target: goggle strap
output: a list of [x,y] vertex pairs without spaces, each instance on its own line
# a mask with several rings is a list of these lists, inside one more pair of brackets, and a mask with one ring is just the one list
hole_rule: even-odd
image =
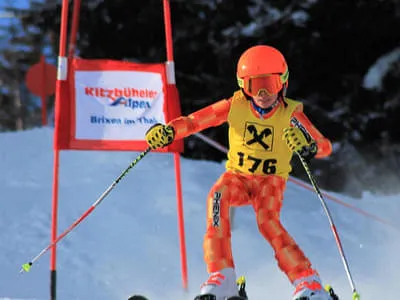
[[280,79],[282,84],[286,83],[288,81],[289,75],[289,71],[287,68],[284,73],[280,75]]
[[237,77],[238,86],[241,88],[244,88],[244,79],[243,79],[239,77]]

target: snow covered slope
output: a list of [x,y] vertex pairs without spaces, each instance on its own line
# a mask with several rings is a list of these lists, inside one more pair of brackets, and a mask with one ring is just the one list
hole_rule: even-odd
[[[154,300],[192,299],[206,276],[202,250],[202,240],[205,228],[205,201],[209,188],[224,170],[223,164],[182,159],[182,172],[189,279],[189,291],[182,291],[176,209],[173,159],[171,155],[150,153],[129,173],[87,219],[58,244],[58,300],[122,300],[132,293],[144,293]],[[34,257],[50,242],[50,231],[53,153],[52,148],[53,131],[49,127],[17,133],[0,133],[0,297],[32,299],[49,299],[49,253],[40,258],[29,273],[19,274],[20,266]],[[398,231],[336,203],[327,201],[339,232],[354,280],[363,300],[376,299],[397,300],[400,264],[400,236]],[[61,155],[59,199],[59,229],[60,233],[82,215],[139,153],[127,152],[63,151]],[[289,182],[282,216],[283,222],[319,271],[323,279],[333,285],[343,299],[351,299],[351,291],[327,219],[315,194]],[[259,235],[251,207],[244,207],[237,211],[233,236],[233,248],[238,273],[247,276],[249,297],[253,300],[272,299],[264,295],[274,295],[274,299],[291,299],[292,287],[277,267],[270,247]],[[400,229],[400,196],[378,197],[366,194],[362,200],[354,200],[341,195],[336,196],[353,205],[397,224]]]

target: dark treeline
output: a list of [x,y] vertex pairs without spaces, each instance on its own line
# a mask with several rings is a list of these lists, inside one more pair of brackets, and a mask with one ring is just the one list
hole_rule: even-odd
[[[365,190],[375,193],[392,193],[400,191],[400,127],[397,122],[400,112],[400,0],[278,0],[274,1],[256,0],[171,0],[171,11],[173,22],[174,50],[177,85],[180,92],[183,113],[188,114],[217,100],[230,96],[237,88],[235,74],[236,62],[242,51],[255,44],[269,44],[281,50],[287,58],[290,72],[288,96],[303,101],[307,115],[334,144],[334,154],[325,160],[313,160],[312,166],[319,181],[324,188],[356,195]],[[145,62],[158,62],[166,60],[162,0],[133,1],[126,0],[86,1],[82,2],[77,54],[84,58],[104,58]],[[57,52],[61,9],[56,0],[45,0],[38,3],[32,3],[30,9],[13,11],[18,17],[18,25],[25,38],[40,34],[38,40],[51,48],[55,57]],[[185,142],[185,156],[195,158],[222,160],[226,157],[195,137],[188,137]],[[2,82],[0,125],[3,130],[18,129],[13,122],[5,121],[15,119],[13,110],[7,107],[12,87]],[[372,86],[364,83],[367,73],[378,62],[382,62],[385,71],[378,85]],[[226,126],[206,130],[205,134],[227,145]],[[293,175],[306,178],[298,162],[295,158]],[[1,78],[10,71],[0,69]],[[34,126],[34,121],[24,127]],[[6,50],[2,49],[0,55],[4,55]]]

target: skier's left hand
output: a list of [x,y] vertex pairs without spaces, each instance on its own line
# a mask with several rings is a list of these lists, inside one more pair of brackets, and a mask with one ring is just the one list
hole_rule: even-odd
[[307,138],[305,134],[302,132],[300,128],[296,127],[289,127],[284,129],[282,138],[286,141],[286,143],[291,150],[301,155],[306,158],[311,158],[315,156],[317,152],[317,147],[315,142],[311,137]]

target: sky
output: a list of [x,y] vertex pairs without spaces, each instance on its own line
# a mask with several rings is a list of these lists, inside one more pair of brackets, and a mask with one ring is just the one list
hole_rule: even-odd
[[[224,163],[181,158],[189,287],[186,291],[182,288],[175,192],[174,162],[171,154],[150,153],[139,162],[89,216],[58,244],[57,281],[57,295],[59,300],[122,300],[135,293],[144,294],[151,299],[176,300],[191,300],[198,293],[200,284],[208,278],[203,260],[202,243],[205,230],[205,202],[208,191],[224,170]],[[19,132],[0,133],[0,299],[17,300],[49,299],[49,252],[37,260],[28,273],[19,273],[22,264],[28,262],[50,243],[53,153],[53,128],[46,127]],[[400,268],[399,247],[399,231],[338,203],[326,200],[337,228],[356,287],[363,300],[398,300],[398,273]],[[327,219],[316,194],[289,181],[282,213],[282,222],[318,270],[324,282],[331,284],[342,299],[351,299],[351,290]],[[63,232],[91,206],[139,153],[133,152],[79,151],[62,151],[60,159],[59,213],[59,233]],[[251,300],[280,299],[291,299],[293,287],[277,266],[271,248],[258,232],[253,211],[249,206],[236,209],[232,241],[237,273],[247,277],[247,291]],[[400,208],[399,195],[379,196],[365,193],[361,199],[354,199],[338,194],[331,194],[349,204],[393,223],[400,229]]]

